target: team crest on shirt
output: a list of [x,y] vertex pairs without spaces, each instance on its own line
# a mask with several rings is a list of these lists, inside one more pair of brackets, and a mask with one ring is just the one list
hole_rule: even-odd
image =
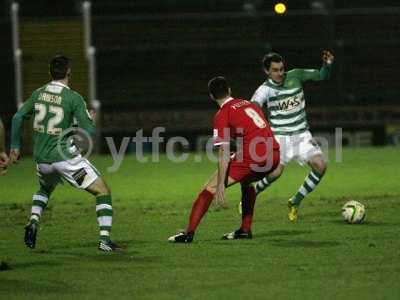
[[286,83],[286,85],[288,88],[293,86],[294,85],[294,81],[292,80],[288,80]]

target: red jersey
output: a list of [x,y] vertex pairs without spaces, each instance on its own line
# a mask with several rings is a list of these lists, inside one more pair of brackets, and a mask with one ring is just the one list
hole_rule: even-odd
[[239,144],[239,148],[237,152],[243,155],[243,161],[260,163],[265,162],[266,156],[274,150],[279,149],[279,145],[275,139],[263,112],[257,105],[246,100],[229,98],[223,104],[214,117],[214,146],[230,143],[231,138]]

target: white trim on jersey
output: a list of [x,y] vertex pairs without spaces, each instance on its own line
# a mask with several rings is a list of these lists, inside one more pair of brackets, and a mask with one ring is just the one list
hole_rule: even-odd
[[217,142],[219,143],[215,143],[212,145],[217,146],[228,144],[231,144],[228,142]]
[[235,98],[232,97],[227,98],[221,105],[221,108],[227,103]]
[[50,82],[50,84],[61,86],[66,88],[71,89],[66,85],[62,83],[63,82],[53,80],[53,81]]

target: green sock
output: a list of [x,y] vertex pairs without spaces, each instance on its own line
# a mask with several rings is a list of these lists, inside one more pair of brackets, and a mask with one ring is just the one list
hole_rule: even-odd
[[101,195],[103,196],[98,196],[96,199],[96,209],[97,219],[100,231],[100,239],[102,240],[106,240],[106,241],[110,239],[110,233],[112,225],[112,215],[113,217],[112,200],[111,195]]
[[262,192],[272,184],[277,178],[271,178],[267,176],[266,177],[261,180],[260,179],[257,183],[256,181],[255,187],[256,193],[257,195]]
[[324,175],[324,173],[320,173],[314,170],[312,170],[307,176],[303,184],[299,189],[295,196],[291,199],[293,204],[298,206],[305,197],[307,195],[313,191],[319,183]]
[[40,220],[41,216],[43,212],[47,206],[49,198],[51,194],[51,191],[41,186],[39,191],[33,195],[32,199],[32,203],[31,212],[29,223],[32,224],[38,224]]

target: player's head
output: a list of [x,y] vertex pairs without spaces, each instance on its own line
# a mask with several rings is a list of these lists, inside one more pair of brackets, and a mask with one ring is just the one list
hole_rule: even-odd
[[265,55],[262,61],[262,63],[264,70],[269,78],[273,80],[275,82],[279,84],[283,83],[284,75],[284,70],[285,72],[284,64],[282,56],[276,53],[272,52],[270,52]]
[[71,71],[70,69],[70,65],[69,60],[66,56],[60,55],[56,55],[50,62],[49,67],[49,71],[50,75],[53,80],[60,80],[64,79],[69,76]]
[[225,98],[231,95],[231,90],[229,85],[227,81],[224,77],[220,76],[211,79],[208,84],[208,88],[210,96],[213,100],[220,100]]

